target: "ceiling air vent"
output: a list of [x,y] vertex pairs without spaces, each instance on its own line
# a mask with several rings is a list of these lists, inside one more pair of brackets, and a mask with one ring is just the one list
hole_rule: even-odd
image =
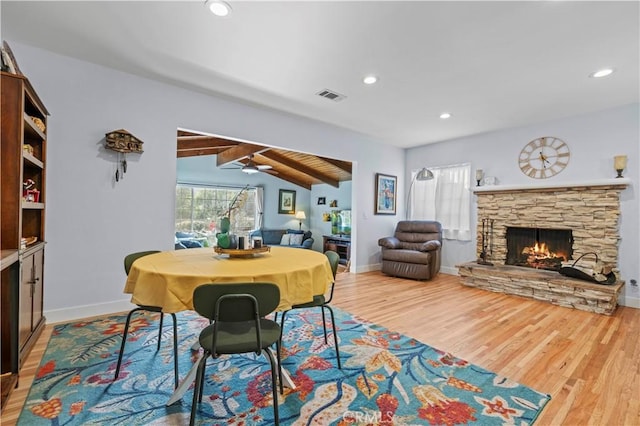
[[328,99],[337,102],[342,100],[346,98],[346,96],[330,90],[329,89],[325,89],[317,93],[317,95]]

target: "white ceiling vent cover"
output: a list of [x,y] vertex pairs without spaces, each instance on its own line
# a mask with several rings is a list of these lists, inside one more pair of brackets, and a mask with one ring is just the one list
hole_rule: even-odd
[[328,99],[337,102],[341,101],[346,98],[346,96],[330,90],[328,89],[324,89],[319,92],[316,93],[317,95]]

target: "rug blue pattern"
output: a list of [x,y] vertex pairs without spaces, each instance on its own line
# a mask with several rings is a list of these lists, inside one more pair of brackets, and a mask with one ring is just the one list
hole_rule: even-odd
[[[337,369],[332,336],[325,345],[319,309],[290,311],[283,336],[283,365],[297,386],[295,390],[287,389],[279,398],[281,425],[376,425],[479,424],[483,425],[532,424],[550,399],[549,395],[541,393],[420,342],[335,308],[343,369]],[[113,380],[125,316],[116,315],[90,321],[56,325],[19,420],[18,425],[180,425],[188,423],[191,405],[192,391],[188,391],[181,401],[169,407],[165,405],[173,391],[172,328],[170,317],[165,320],[161,348],[157,350],[159,314],[137,314],[132,321],[119,379]],[[198,411],[197,425],[269,425],[274,423],[269,364],[265,357],[248,354],[210,360],[207,366],[204,395]],[[178,315],[179,365],[182,378],[191,367],[199,354],[190,348],[209,321],[192,312],[183,312]]]

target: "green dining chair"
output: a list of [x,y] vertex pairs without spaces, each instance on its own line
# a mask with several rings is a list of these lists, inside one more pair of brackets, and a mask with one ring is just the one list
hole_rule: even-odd
[[[163,327],[163,321],[164,315],[161,307],[145,305],[137,305],[137,307],[130,311],[126,319],[120,351],[118,357],[114,379],[115,380],[118,378],[128,333],[131,318],[134,313],[143,311],[160,313],[159,335],[158,336],[157,350],[160,349]],[[174,385],[176,389],[179,383],[178,356],[177,352],[178,348],[177,337],[177,321],[175,313],[171,313],[173,321],[173,347],[174,369]],[[124,258],[124,268],[127,276],[134,261],[142,257],[161,252],[156,250],[131,253]]]
[[[340,258],[338,254],[334,251],[329,250],[324,253],[328,259],[332,270],[333,277],[333,281],[331,285],[329,297],[326,298],[325,294],[315,295],[312,301],[304,304],[293,305],[291,309],[282,312],[281,325],[282,332],[284,332],[284,328],[285,316],[290,310],[320,307],[322,312],[322,320],[325,344],[328,343],[327,336],[327,332],[325,316],[325,309],[329,310],[331,316],[331,320],[338,368],[341,369],[341,363],[339,351],[337,334],[336,330],[334,314],[332,307],[329,305],[332,300],[335,286],[335,279]],[[277,322],[277,313],[275,318]]]
[[[202,401],[205,367],[209,356],[215,359],[222,355],[237,354],[255,352],[258,356],[261,352],[268,358],[271,370],[274,418],[274,424],[279,424],[277,380],[276,373],[277,368],[281,394],[283,391],[282,372],[280,368],[280,339],[281,331],[278,323],[264,317],[274,311],[280,302],[280,292],[278,286],[272,283],[257,283],[211,283],[198,286],[193,293],[194,311],[213,322],[199,333],[199,343],[205,352],[198,364],[191,411],[190,425],[194,425],[198,402]],[[270,348],[275,342],[277,361],[275,360]]]

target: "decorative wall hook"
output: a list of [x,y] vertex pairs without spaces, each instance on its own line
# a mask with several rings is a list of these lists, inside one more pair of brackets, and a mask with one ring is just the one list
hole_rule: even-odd
[[106,133],[106,139],[105,148],[118,152],[117,167],[115,175],[116,182],[123,178],[127,170],[126,153],[142,153],[143,151],[142,147],[143,142],[132,134],[124,129],[120,129]]

